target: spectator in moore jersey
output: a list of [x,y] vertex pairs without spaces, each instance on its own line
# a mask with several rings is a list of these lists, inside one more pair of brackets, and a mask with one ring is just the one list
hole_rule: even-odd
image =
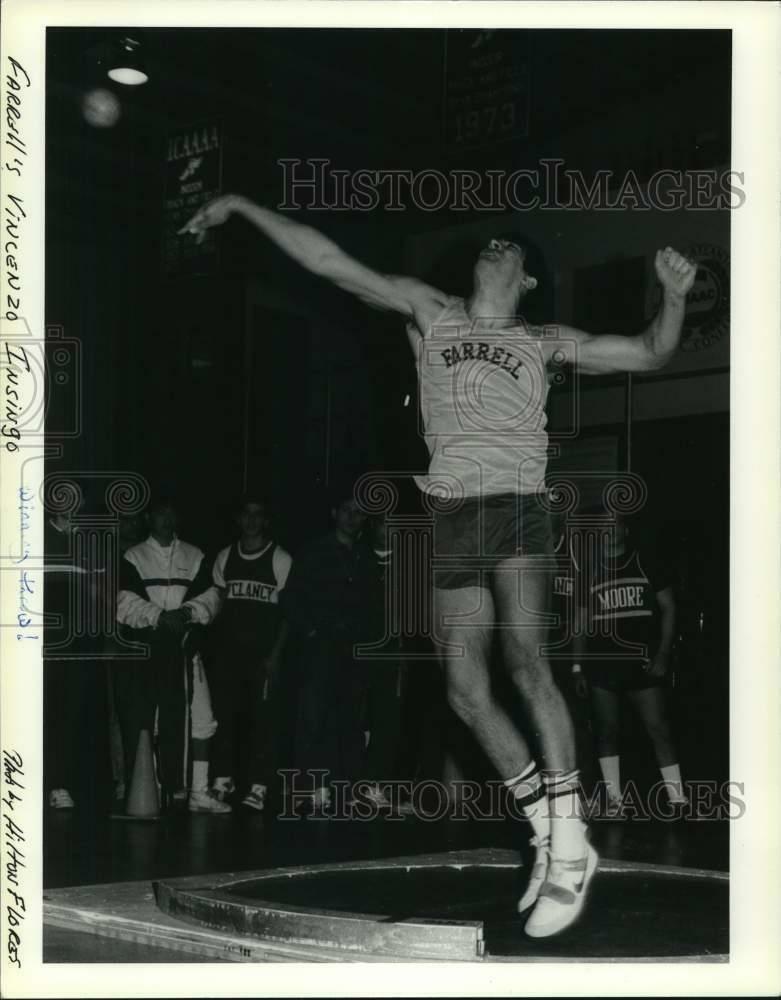
[[625,520],[617,516],[611,530],[605,531],[585,588],[578,588],[587,605],[578,612],[588,624],[584,678],[578,682],[584,694],[589,688],[598,761],[607,792],[607,814],[619,816],[621,808],[620,757],[618,742],[620,700],[624,695],[639,716],[651,742],[670,803],[679,808],[686,806],[678,755],[667,710],[664,683],[669,671],[675,624],[675,603],[669,570],[651,547],[641,550],[633,543]]
[[272,723],[269,696],[278,669],[287,629],[280,615],[279,596],[285,585],[292,563],[290,555],[272,540],[266,504],[261,496],[251,493],[243,497],[236,509],[240,538],[219,553],[213,567],[213,580],[224,600],[216,628],[216,661],[212,682],[215,711],[219,721],[213,761],[213,793],[222,800],[236,793],[236,777],[242,778],[248,787],[242,804],[259,811],[263,809],[272,774]]
[[587,704],[583,697],[582,665],[584,645],[576,620],[577,596],[582,578],[580,545],[575,543],[577,524],[568,523],[567,517],[557,515],[552,518],[554,544],[553,553],[555,562],[551,575],[550,611],[552,619],[547,638],[546,654],[550,661],[556,683],[564,696],[572,719],[575,735],[576,757],[584,786],[591,785],[594,779],[592,761],[593,751]]
[[[157,709],[159,770],[165,798],[188,797],[188,810],[201,813],[228,813],[231,807],[213,796],[209,788],[209,748],[217,725],[212,712],[210,694],[202,658],[203,628],[215,620],[220,600],[201,550],[177,538],[177,514],[173,502],[161,497],[148,507],[149,538],[129,548],[122,560],[116,619],[129,630],[130,638],[150,644],[150,659],[145,662],[128,662],[126,669],[115,676],[116,705],[122,729],[126,760],[134,762],[139,732],[145,728],[152,734]],[[192,762],[190,778],[190,746]]]

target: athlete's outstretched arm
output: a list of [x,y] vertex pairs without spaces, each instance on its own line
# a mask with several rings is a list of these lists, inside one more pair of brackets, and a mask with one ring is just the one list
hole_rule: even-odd
[[684,319],[686,295],[693,285],[696,275],[696,265],[668,246],[664,251],[658,251],[655,258],[655,270],[663,289],[662,305],[656,317],[642,334],[632,337],[613,335],[591,335],[581,330],[562,325],[558,329],[561,340],[552,340],[547,344],[549,357],[558,351],[581,372],[587,374],[600,374],[627,371],[647,371],[662,368],[670,361],[678,346]]
[[225,195],[203,206],[179,232],[195,234],[200,240],[206,229],[223,224],[231,215],[239,215],[251,223],[290,257],[311,273],[330,281],[375,308],[397,312],[410,319],[425,320],[441,309],[448,297],[424,283],[412,278],[378,273],[347,254],[335,243],[316,229],[256,204],[239,195]]

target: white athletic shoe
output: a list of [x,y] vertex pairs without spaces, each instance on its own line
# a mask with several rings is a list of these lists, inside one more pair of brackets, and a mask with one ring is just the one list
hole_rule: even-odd
[[550,855],[550,836],[542,838],[532,837],[529,844],[536,849],[536,854],[527,886],[517,905],[518,912],[522,913],[529,909],[537,900],[541,889],[545,881],[548,871]]
[[263,811],[265,805],[265,801],[267,793],[267,786],[260,784],[253,784],[250,790],[244,798],[242,804],[258,811]]
[[590,883],[597,869],[598,855],[590,844],[586,844],[586,855],[577,860],[550,858],[547,876],[539,891],[537,903],[525,926],[526,934],[534,938],[550,937],[570,927],[579,917],[585,904]]
[[50,790],[48,801],[51,808],[58,809],[73,809],[75,804],[68,790],[63,788]]
[[622,799],[609,796],[606,801],[600,805],[596,813],[596,818],[600,819],[619,820],[624,818]]
[[188,801],[188,808],[190,812],[199,813],[222,814],[230,813],[232,810],[230,805],[219,800],[209,789],[199,791],[191,790]]
[[312,813],[318,813],[326,811],[331,806],[331,794],[330,789],[323,787],[318,787],[312,795]]
[[379,808],[391,808],[392,804],[379,786],[375,784],[361,790],[361,797],[369,802]]

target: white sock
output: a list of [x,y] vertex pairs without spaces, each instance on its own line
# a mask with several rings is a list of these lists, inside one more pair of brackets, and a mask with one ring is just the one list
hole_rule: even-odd
[[662,778],[668,789],[668,795],[671,802],[681,802],[685,800],[682,782],[681,772],[679,764],[675,763],[670,765],[660,767]]
[[579,771],[574,769],[566,772],[546,772],[544,779],[550,804],[551,828],[551,852],[555,858],[577,860],[582,859],[586,852],[586,827],[582,817],[582,808],[579,792]]
[[209,761],[194,760],[192,767],[192,779],[191,792],[204,792],[208,791],[208,777]]
[[613,755],[598,758],[600,769],[606,786],[609,799],[613,800],[617,800],[621,798],[620,777],[620,759],[619,755]]
[[524,815],[529,822],[538,840],[542,841],[550,836],[550,818],[549,805],[545,792],[542,776],[535,762],[531,761],[523,771],[514,777],[503,782],[519,804]]

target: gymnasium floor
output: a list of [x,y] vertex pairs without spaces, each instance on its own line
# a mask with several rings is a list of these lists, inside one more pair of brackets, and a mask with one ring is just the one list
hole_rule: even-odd
[[[367,822],[307,818],[284,820],[241,809],[229,816],[201,816],[178,811],[153,822],[87,819],[77,811],[47,811],[45,822],[44,885],[48,891],[67,886],[146,881],[162,878],[416,855],[483,848],[516,849],[524,839],[524,832],[507,819],[427,822],[415,818],[393,819],[383,816]],[[686,822],[594,820],[591,838],[603,859],[726,871],[729,863],[729,823],[724,821]],[[44,926],[44,962],[172,962],[215,961],[133,942],[113,940],[61,927]],[[494,901],[485,911],[487,921],[496,907]],[[507,941],[499,942],[506,953]]]

